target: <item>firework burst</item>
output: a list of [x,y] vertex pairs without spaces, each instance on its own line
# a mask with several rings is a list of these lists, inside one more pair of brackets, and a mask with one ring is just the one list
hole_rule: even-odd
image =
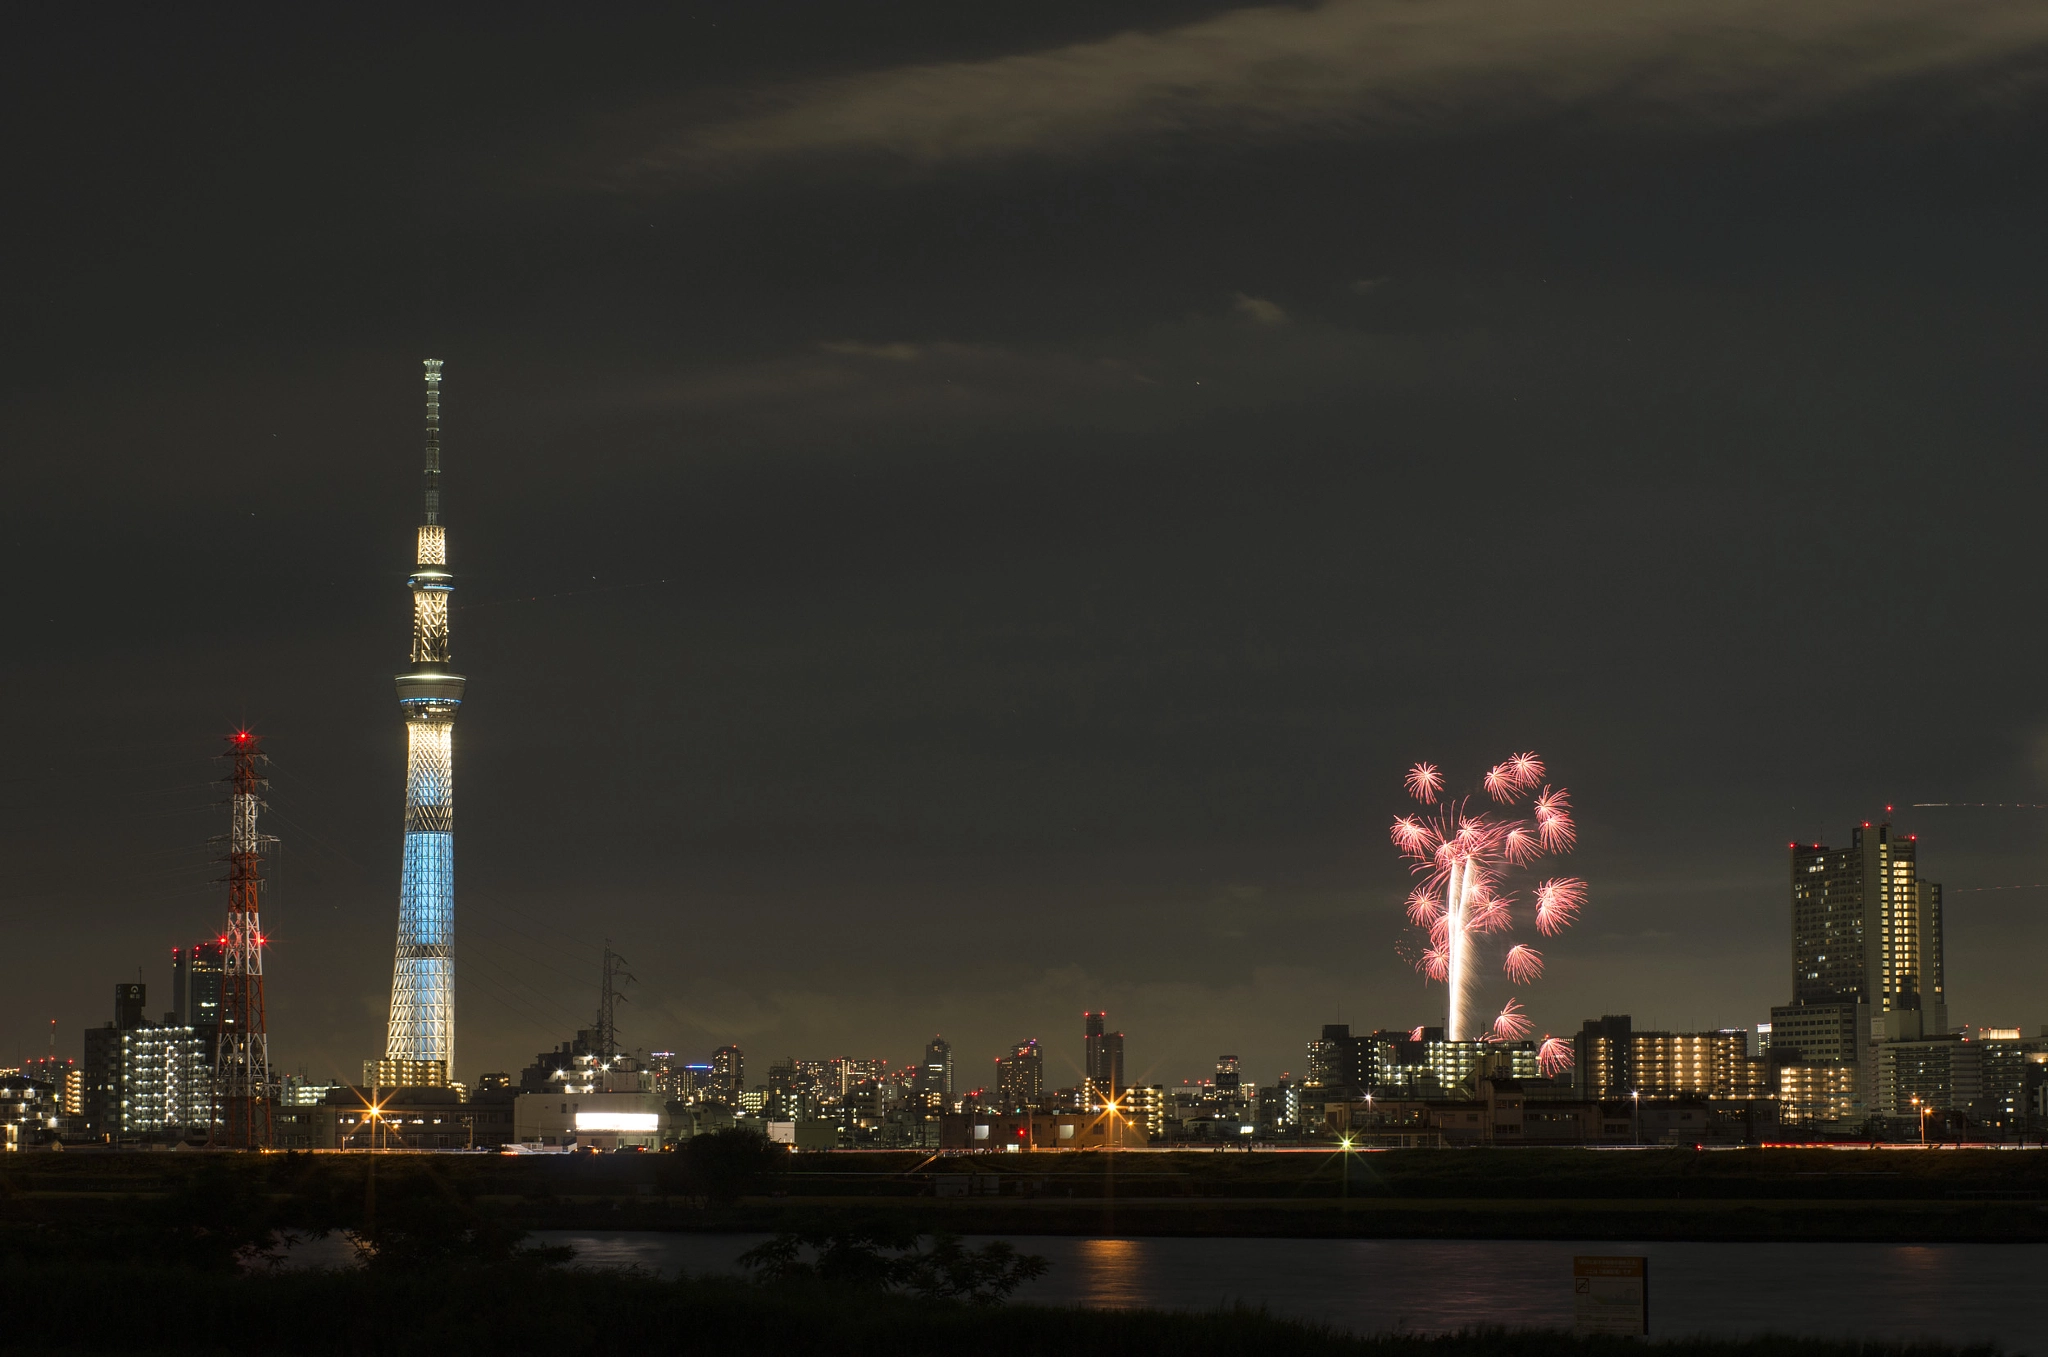
[[1572,1043],[1563,1038],[1546,1035],[1540,1044],[1537,1057],[1539,1070],[1545,1077],[1554,1078],[1561,1073],[1572,1068],[1575,1063],[1575,1053]]
[[[1533,1029],[1517,1001],[1511,999],[1490,1026],[1472,1012],[1479,976],[1475,953],[1484,937],[1513,933],[1518,909],[1517,894],[1505,888],[1508,875],[1545,857],[1570,853],[1577,839],[1568,790],[1545,782],[1547,768],[1537,753],[1514,754],[1483,775],[1483,792],[1500,810],[1468,808],[1471,797],[1446,797],[1444,776],[1434,764],[1416,763],[1405,776],[1406,792],[1425,809],[1395,818],[1391,831],[1392,842],[1423,879],[1407,900],[1408,919],[1430,937],[1416,964],[1425,976],[1449,986],[1446,1036],[1451,1040],[1520,1040]],[[1555,936],[1576,919],[1588,896],[1583,879],[1553,876],[1533,888],[1533,923],[1542,936]],[[1510,982],[1527,985],[1542,976],[1543,958],[1534,947],[1515,943],[1506,947],[1501,965]],[[1568,1043],[1561,1057],[1570,1064]]]
[[1487,1040],[1503,1042],[1517,1041],[1527,1036],[1533,1025],[1522,1009],[1518,1000],[1510,999],[1493,1022]]

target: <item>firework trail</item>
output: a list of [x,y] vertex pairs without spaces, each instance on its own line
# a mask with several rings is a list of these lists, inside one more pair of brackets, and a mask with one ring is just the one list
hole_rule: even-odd
[[[1407,898],[1407,915],[1429,940],[1416,965],[1429,978],[1448,985],[1447,1036],[1452,1041],[1482,1039],[1472,1012],[1478,980],[1476,952],[1483,937],[1513,932],[1518,898],[1503,886],[1510,872],[1571,851],[1577,839],[1568,790],[1546,784],[1543,760],[1532,752],[1517,754],[1488,771],[1481,785],[1500,810],[1468,810],[1469,797],[1445,798],[1445,779],[1435,764],[1417,763],[1405,776],[1406,792],[1423,807],[1437,807],[1394,818],[1390,837],[1423,881]],[[1533,924],[1544,937],[1554,936],[1574,921],[1588,898],[1585,881],[1572,877],[1551,877],[1533,887]],[[1530,984],[1542,974],[1543,957],[1536,948],[1518,943],[1504,949],[1503,972],[1515,984]],[[1533,1030],[1518,1001],[1511,1000],[1484,1032],[1483,1040],[1517,1041]],[[1570,1067],[1569,1043],[1546,1037],[1547,1060]],[[1526,800],[1526,819],[1514,809]]]

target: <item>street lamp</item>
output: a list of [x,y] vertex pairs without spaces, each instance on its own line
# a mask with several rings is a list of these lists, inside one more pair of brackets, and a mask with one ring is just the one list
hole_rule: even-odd
[[1635,1145],[1641,1146],[1640,1117],[1640,1089],[1631,1090],[1633,1112],[1634,1134]]

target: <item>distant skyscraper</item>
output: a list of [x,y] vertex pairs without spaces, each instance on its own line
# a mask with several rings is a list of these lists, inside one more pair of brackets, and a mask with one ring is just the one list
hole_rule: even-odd
[[1239,1061],[1235,1055],[1222,1055],[1217,1058],[1214,1087],[1217,1093],[1233,1095],[1239,1091],[1241,1084]]
[[219,942],[199,942],[190,948],[173,948],[173,1012],[177,1021],[211,1037],[220,1028],[221,1014],[223,950]]
[[735,1044],[717,1048],[712,1057],[709,1092],[711,1100],[735,1109],[739,1108],[741,1096],[745,1090],[744,1058],[741,1048]]
[[423,521],[417,533],[416,566],[410,578],[414,617],[410,667],[395,679],[406,723],[408,755],[401,896],[385,1058],[410,1071],[427,1062],[442,1062],[442,1083],[454,1078],[453,870],[452,730],[465,688],[465,679],[451,670],[450,638],[451,583],[445,529],[440,520],[440,459],[439,436],[441,360],[426,360],[426,411]]
[[1916,877],[1917,836],[1899,836],[1889,824],[1855,828],[1849,849],[1793,844],[1790,848],[1792,915],[1793,1004],[1798,1006],[1854,1003],[1868,1006],[1871,1036],[1938,1036],[1947,1034],[1941,885]]
[[1084,1078],[1106,1096],[1113,1097],[1126,1088],[1124,1070],[1124,1034],[1120,1032],[1105,1032],[1106,1011],[1084,1012]]
[[953,1068],[951,1046],[942,1036],[935,1035],[927,1045],[917,1080],[917,1092],[949,1096],[953,1093]]
[[1040,1102],[1043,1092],[1043,1061],[1037,1040],[1031,1039],[1017,1044],[1009,1055],[998,1060],[997,1096],[1005,1113],[1035,1108]]
[[[1811,1101],[1840,1110],[1847,1089],[1849,1110],[1840,1120],[1883,1109],[1879,1089],[1879,1042],[1947,1035],[1941,885],[1917,877],[1917,836],[1897,834],[1889,823],[1855,828],[1848,849],[1796,843],[1789,846],[1793,977],[1792,1004],[1772,1009],[1772,1059],[1788,1072],[1794,1062],[1808,1069],[1796,1077],[1817,1091]],[[1822,1078],[1815,1067],[1842,1065],[1855,1071],[1850,1079]]]

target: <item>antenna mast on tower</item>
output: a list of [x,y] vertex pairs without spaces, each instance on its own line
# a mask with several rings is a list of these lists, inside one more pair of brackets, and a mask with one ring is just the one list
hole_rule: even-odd
[[244,730],[227,737],[232,815],[227,854],[229,895],[227,928],[223,937],[221,1023],[216,1059],[215,1100],[212,1141],[233,1149],[269,1149],[273,1136],[259,902],[264,845],[275,840],[256,831],[260,789],[268,784],[258,773],[258,764],[267,761],[257,737]]

